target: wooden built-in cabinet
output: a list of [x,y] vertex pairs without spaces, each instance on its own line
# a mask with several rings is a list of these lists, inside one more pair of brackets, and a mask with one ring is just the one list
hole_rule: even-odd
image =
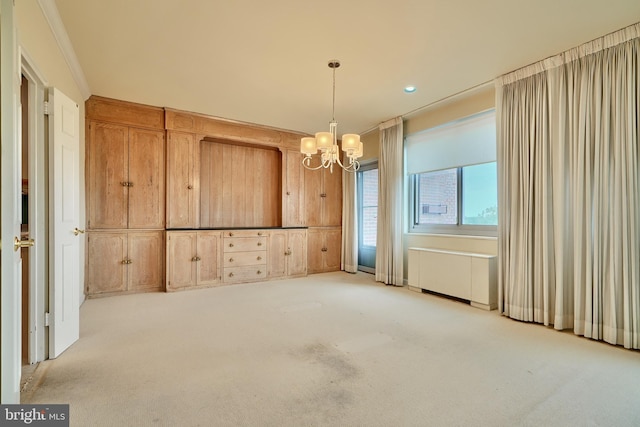
[[224,269],[223,278],[224,282],[231,283],[257,281],[266,279],[267,275],[267,261],[268,253],[267,248],[269,233],[263,230],[232,230],[224,232],[223,243],[223,265]]
[[143,129],[91,120],[88,125],[89,133],[87,148],[87,183],[88,229],[164,229],[165,178],[164,173],[165,153],[164,132],[151,129]]
[[109,295],[121,293],[156,291],[163,290],[164,286],[163,263],[164,231],[120,231],[116,232],[96,231],[88,231],[87,236],[87,262],[86,291],[89,296]]
[[92,96],[86,103],[86,188],[88,237],[86,275],[86,292],[91,296],[165,289],[169,291],[275,278],[302,276],[311,273],[340,269],[342,202],[342,169],[310,171],[303,167],[298,147],[302,134],[215,118],[198,114]]
[[308,260],[308,274],[341,270],[341,227],[317,227],[308,229],[308,248],[307,252]]
[[300,229],[287,229],[271,230],[269,238],[269,255],[268,274],[269,278],[278,278],[304,276],[307,274],[307,229],[302,228]]
[[199,227],[200,169],[199,154],[199,145],[194,134],[174,131],[167,131],[167,190],[166,225],[167,229],[191,229]]
[[302,164],[302,156],[299,150],[282,150],[283,163],[282,202],[283,209],[282,216],[282,225],[286,227],[297,227],[306,225],[305,192],[305,169]]
[[222,232],[218,231],[168,231],[166,239],[166,288],[167,292],[192,288],[215,286],[221,283],[221,270],[220,266],[222,237]]
[[306,225],[310,227],[325,226],[340,226],[342,221],[342,168],[336,167],[331,173],[329,169],[312,170],[304,169],[304,195],[306,214]]

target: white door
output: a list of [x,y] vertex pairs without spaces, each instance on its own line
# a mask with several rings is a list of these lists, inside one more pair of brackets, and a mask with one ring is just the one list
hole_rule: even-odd
[[0,404],[19,404],[20,395],[19,391],[21,370],[21,265],[20,250],[14,250],[14,238],[20,238],[21,206],[18,202],[21,197],[21,147],[19,143],[19,100],[18,96],[19,76],[13,17],[13,2],[9,0],[0,0],[0,127],[1,149],[0,172],[1,191],[0,196],[0,230],[2,247],[0,253],[0,310],[1,314],[0,325],[1,344],[0,349],[0,375],[1,379]]
[[50,263],[50,302],[49,358],[54,358],[58,356],[79,338],[79,315],[80,269],[84,264],[79,248],[84,231],[79,223],[79,111],[77,104],[55,88],[51,88],[49,92],[50,166],[50,209],[51,219],[50,224],[51,240]]

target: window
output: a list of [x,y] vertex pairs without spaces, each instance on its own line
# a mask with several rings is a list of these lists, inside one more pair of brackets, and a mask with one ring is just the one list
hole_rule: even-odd
[[410,187],[410,231],[449,234],[496,235],[497,230],[497,174],[495,144],[495,113],[491,111],[457,121],[417,134],[408,136],[405,144]]
[[414,197],[412,221],[412,231],[428,232],[482,234],[494,234],[497,223],[497,189],[496,162],[410,175],[411,186]]

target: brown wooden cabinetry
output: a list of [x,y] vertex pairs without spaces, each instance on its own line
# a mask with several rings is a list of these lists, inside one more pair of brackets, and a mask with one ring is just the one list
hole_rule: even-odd
[[282,207],[283,205],[282,224],[285,227],[294,227],[303,226],[306,224],[305,211],[305,169],[302,165],[302,156],[298,150],[285,150],[282,152],[283,160],[283,188]]
[[246,282],[264,280],[267,276],[267,247],[268,235],[266,231],[262,230],[233,230],[231,231],[225,231],[223,235],[223,262],[224,270],[223,279],[225,283],[231,283]]
[[304,276],[307,274],[307,229],[280,229],[270,231],[269,240],[269,263],[268,274],[270,278],[278,278]]
[[340,270],[341,258],[341,227],[318,227],[318,228],[308,228],[308,273],[316,273]]
[[113,232],[91,231],[87,233],[88,256],[87,261],[86,291],[88,296],[93,296],[132,292],[159,291],[163,289],[163,231],[127,231]]
[[220,250],[222,233],[218,231],[167,231],[166,263],[167,267],[166,280],[166,288],[167,292],[191,288],[214,286],[221,283],[221,273]]
[[90,121],[87,149],[87,185],[88,229],[164,229],[165,178],[164,173],[165,154],[164,131],[144,129],[97,121]]
[[200,176],[199,169],[200,165],[199,159],[199,145],[194,134],[174,131],[167,131],[167,189],[166,226],[171,229],[180,228],[199,228],[199,214]]
[[306,225],[311,227],[322,226],[340,226],[342,221],[342,169],[336,167],[332,173],[328,169],[314,170],[309,170],[305,169],[304,180],[304,196],[307,220]]

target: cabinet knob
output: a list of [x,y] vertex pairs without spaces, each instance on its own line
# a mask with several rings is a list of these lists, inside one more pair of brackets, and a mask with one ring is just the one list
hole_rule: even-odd
[[288,190],[286,193],[286,195],[290,195],[291,194]]
[[321,192],[320,197],[324,198],[328,195],[326,193],[322,193]]
[[121,182],[120,181],[121,186],[126,187],[128,187],[128,182],[123,182],[125,181]]
[[257,245],[258,246],[262,246],[262,242],[258,242]]
[[120,262],[123,264],[132,264],[132,260],[128,259],[125,258],[125,259]]
[[229,262],[234,262],[234,260],[235,259],[231,258],[230,257]]
[[132,187],[135,185],[131,182],[127,182],[127,187]]
[[259,233],[258,231],[258,236],[262,236],[263,234],[264,233],[260,231]]
[[263,259],[262,258],[261,256],[257,256],[257,260],[259,261]]
[[234,247],[234,244],[233,243],[229,243],[229,247]]
[[193,190],[193,186],[192,185],[188,185],[187,188],[191,190],[192,188]]
[[127,264],[128,262],[127,263],[128,260],[127,259],[123,259],[121,262],[121,264]]
[[325,247],[324,247],[320,250],[323,252],[327,252],[327,248]]
[[233,232],[229,232],[229,236],[231,237],[235,235],[234,234]]
[[232,277],[235,275],[232,273],[233,272],[229,273],[228,277]]
[[263,271],[259,270],[257,271],[257,275],[259,275],[263,273],[261,272]]

